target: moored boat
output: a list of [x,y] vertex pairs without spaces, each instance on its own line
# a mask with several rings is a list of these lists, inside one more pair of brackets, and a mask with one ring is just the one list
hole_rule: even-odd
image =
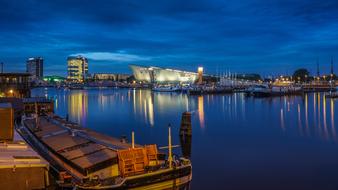
[[180,90],[180,88],[176,86],[156,86],[152,88],[152,91],[159,92],[179,92]]
[[303,94],[303,90],[302,87],[291,86],[270,86],[266,84],[262,84],[260,85],[256,85],[249,88],[247,92],[250,96],[251,95],[258,97],[281,96],[290,95],[301,95]]
[[325,94],[325,97],[328,98],[332,98],[333,99],[338,98],[338,92],[334,91],[335,92],[330,91],[330,92]]
[[230,87],[222,86],[192,86],[186,90],[189,95],[194,95],[211,94],[222,94],[233,93],[234,91],[234,89]]
[[69,182],[78,189],[134,189],[143,188],[164,189],[183,186],[189,183],[192,177],[192,168],[189,160],[182,158],[173,158],[170,152],[167,160],[164,154],[158,152],[156,145],[148,145],[144,146],[125,143],[113,138],[79,127],[77,124],[69,122],[57,116],[49,115],[50,116],[32,117],[24,117],[22,121],[22,125],[17,126],[18,130],[27,141],[55,168],[59,168],[58,172],[62,179],[59,185],[69,186]]

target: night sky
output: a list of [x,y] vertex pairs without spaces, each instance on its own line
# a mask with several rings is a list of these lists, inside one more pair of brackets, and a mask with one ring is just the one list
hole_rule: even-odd
[[147,1],[81,0],[75,1],[69,0],[41,1],[27,0],[0,0],[0,62],[5,62],[5,71],[24,71],[26,58],[37,56],[43,56],[45,63],[45,75],[66,75],[66,60],[69,55],[81,54],[89,58],[89,72],[129,73],[128,64],[150,65],[190,70],[195,71],[198,66],[204,66],[206,73],[214,74],[227,70],[239,73],[259,73],[265,76],[272,74],[292,74],[295,68],[306,67],[314,74],[316,67],[317,57],[322,71],[328,73],[330,68],[331,55],[335,62],[335,72],[338,72],[338,0],[332,0],[289,0],[250,1],[242,0],[227,1],[195,0],[159,0]]

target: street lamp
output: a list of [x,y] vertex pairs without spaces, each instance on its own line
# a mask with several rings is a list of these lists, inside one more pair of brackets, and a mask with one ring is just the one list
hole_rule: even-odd
[[11,88],[9,91],[10,96],[14,97],[13,96],[13,90]]

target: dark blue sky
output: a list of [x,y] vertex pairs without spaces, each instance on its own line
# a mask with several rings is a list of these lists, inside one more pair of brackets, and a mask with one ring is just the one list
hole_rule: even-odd
[[281,74],[291,74],[296,67],[307,67],[311,72],[315,72],[317,56],[322,70],[329,73],[331,55],[336,63],[336,72],[338,72],[338,0],[315,1],[311,0],[276,0],[256,1],[236,0],[232,1],[190,0],[152,0],[146,1],[136,0],[132,1],[124,0],[80,0],[76,1],[68,0],[45,1],[25,0],[0,0],[0,61],[5,63],[5,70],[10,71],[24,71],[26,58],[33,56],[42,56],[45,60],[45,75],[53,74],[66,75],[66,59],[68,55],[83,54],[89,58],[89,69],[91,73],[96,72],[129,72],[128,64],[154,65],[191,70],[196,70],[197,66],[202,65],[207,73],[216,73],[221,70],[229,70],[240,73],[250,73],[255,72],[265,75],[272,73]]

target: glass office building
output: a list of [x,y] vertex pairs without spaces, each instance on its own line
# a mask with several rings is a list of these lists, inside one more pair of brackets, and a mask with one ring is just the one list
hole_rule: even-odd
[[82,82],[87,78],[88,74],[88,59],[82,56],[70,56],[72,57],[68,57],[67,61],[68,65],[68,74],[67,79],[75,81]]

